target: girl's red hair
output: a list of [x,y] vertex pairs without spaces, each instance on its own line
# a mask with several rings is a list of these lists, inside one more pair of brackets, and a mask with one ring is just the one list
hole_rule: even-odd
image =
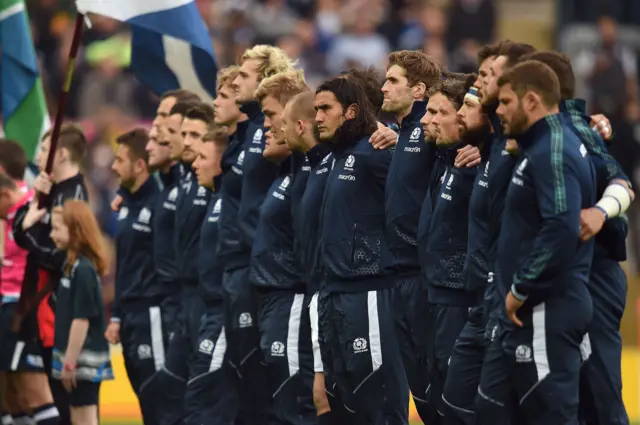
[[69,241],[67,249],[67,263],[64,270],[68,273],[75,262],[81,255],[89,259],[93,264],[99,275],[104,276],[108,270],[108,260],[106,246],[102,233],[95,216],[89,205],[85,201],[73,200],[67,200],[64,205],[54,208],[53,214],[62,214],[63,221],[69,230]]

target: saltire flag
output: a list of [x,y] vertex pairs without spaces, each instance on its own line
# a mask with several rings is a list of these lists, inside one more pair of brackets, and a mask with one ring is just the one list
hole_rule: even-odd
[[0,41],[1,57],[2,115],[5,137],[16,141],[22,145],[25,150],[30,161],[34,159],[38,149],[41,137],[50,127],[50,122],[35,51],[31,35],[31,31],[24,0],[0,0]]
[[181,88],[190,90],[200,95],[203,100],[211,102],[215,96],[217,66],[210,36],[206,26],[200,15],[194,0],[76,0],[78,11],[84,14],[90,12],[130,24],[132,32],[131,67],[138,80],[158,95],[167,91]]

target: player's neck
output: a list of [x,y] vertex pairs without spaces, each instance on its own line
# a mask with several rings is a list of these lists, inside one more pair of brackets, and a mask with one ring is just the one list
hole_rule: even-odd
[[136,178],[134,184],[130,189],[131,194],[132,193],[136,193],[144,183],[148,180],[149,176],[149,172],[141,172]]
[[52,179],[55,183],[59,183],[70,179],[74,177],[80,173],[79,166],[74,164],[66,164],[58,167],[52,173]]
[[317,141],[315,137],[312,133],[310,134],[305,133],[301,135],[300,142],[300,147],[303,153],[307,152],[315,146],[317,145]]

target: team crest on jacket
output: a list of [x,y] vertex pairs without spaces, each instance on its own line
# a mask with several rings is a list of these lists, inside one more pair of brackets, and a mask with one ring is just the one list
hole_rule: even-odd
[[345,163],[345,169],[352,169],[355,163],[355,156],[353,155],[349,155]]
[[123,207],[119,210],[118,219],[119,220],[124,220],[128,216],[128,212],[129,212],[127,207]]
[[413,131],[411,135],[410,134],[409,142],[411,142],[415,143],[420,141],[421,131],[422,130],[418,127],[416,127]]
[[145,207],[140,212],[138,217],[138,221],[144,224],[148,224],[150,220],[151,216],[151,214],[150,210]]
[[253,143],[260,143],[263,135],[263,131],[262,129],[258,129],[254,134],[253,139]]
[[244,151],[241,151],[238,156],[237,161],[237,165],[241,165],[240,166],[243,164],[245,153]]
[[284,356],[285,348],[285,344],[279,341],[275,341],[272,343],[271,350],[271,356],[283,357]]
[[220,198],[219,198],[214,205],[213,213],[215,214],[219,214],[221,211],[221,203],[222,199]]
[[172,202],[174,202],[177,200],[178,194],[178,188],[176,187],[174,187],[170,192],[168,196],[168,200]]
[[353,349],[354,353],[360,353],[365,352],[368,350],[368,346],[367,341],[365,338],[355,338],[353,342]]
[[286,190],[290,183],[290,177],[288,176],[286,176],[281,183],[279,187],[281,191],[282,190]]

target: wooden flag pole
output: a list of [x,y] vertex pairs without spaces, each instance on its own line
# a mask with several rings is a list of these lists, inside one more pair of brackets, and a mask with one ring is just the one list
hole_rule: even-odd
[[[76,17],[75,27],[67,64],[66,76],[60,96],[56,115],[51,137],[50,147],[47,159],[46,166],[44,171],[49,175],[52,171],[55,154],[57,147],[60,132],[65,113],[77,55],[79,48],[81,36],[83,29],[84,20],[85,16],[79,12]],[[38,208],[45,208],[47,197],[41,194],[38,200]]]

